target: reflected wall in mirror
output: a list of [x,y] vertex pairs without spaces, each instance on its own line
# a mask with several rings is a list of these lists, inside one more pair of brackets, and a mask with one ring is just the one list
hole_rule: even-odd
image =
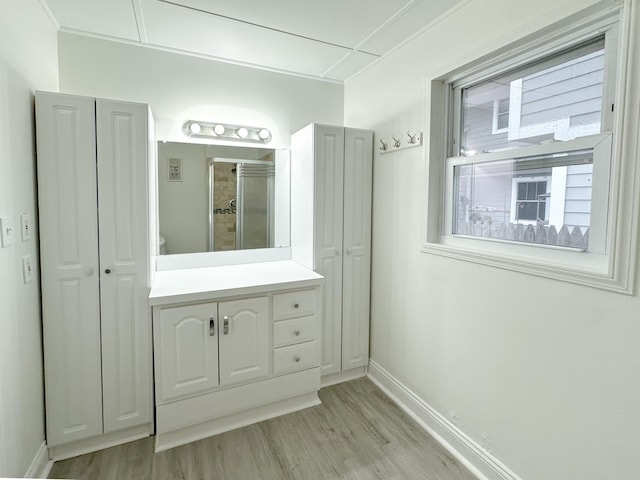
[[160,255],[281,247],[289,246],[289,154],[288,150],[169,142],[158,142],[158,192],[159,250]]

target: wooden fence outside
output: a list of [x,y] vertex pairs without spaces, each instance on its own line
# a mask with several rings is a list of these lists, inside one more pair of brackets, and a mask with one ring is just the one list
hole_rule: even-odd
[[510,241],[575,248],[587,250],[589,241],[589,228],[587,228],[584,233],[580,227],[563,225],[559,231],[552,225],[528,225],[509,223],[501,223],[485,221],[467,222],[458,222],[458,228],[456,234]]

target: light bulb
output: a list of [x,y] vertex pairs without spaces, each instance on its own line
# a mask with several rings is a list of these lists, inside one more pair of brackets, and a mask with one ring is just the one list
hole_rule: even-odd
[[258,132],[258,137],[263,140],[264,140],[268,139],[271,135],[270,131],[268,129],[264,128]]
[[202,129],[200,125],[197,123],[192,123],[189,125],[189,129],[191,133],[196,134],[200,133]]
[[236,132],[239,138],[246,138],[249,134],[248,130],[244,127],[239,127]]
[[223,135],[225,132],[225,128],[223,125],[219,124],[216,124],[214,128],[214,133],[217,135]]

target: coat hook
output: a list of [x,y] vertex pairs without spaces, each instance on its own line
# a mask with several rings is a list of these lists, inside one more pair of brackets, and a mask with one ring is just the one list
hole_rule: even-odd
[[409,143],[413,145],[414,144],[417,142],[417,137],[419,132],[414,135],[411,135],[409,131],[407,131],[407,134],[409,138]]
[[380,150],[385,151],[388,149],[388,144],[386,143],[381,139],[379,139],[381,146],[379,148]]
[[395,148],[399,148],[401,145],[400,140],[396,138],[393,135],[392,137],[394,141],[394,146]]

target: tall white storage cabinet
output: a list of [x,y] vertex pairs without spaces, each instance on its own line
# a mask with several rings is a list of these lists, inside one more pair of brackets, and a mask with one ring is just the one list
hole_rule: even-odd
[[372,171],[372,153],[373,131],[316,124],[312,124],[292,135],[291,187],[292,259],[325,276],[323,305],[324,319],[322,330],[322,375],[339,374],[368,364],[369,337],[371,221]]
[[41,246],[47,442],[54,458],[62,458],[117,442],[148,435],[153,431],[152,414],[151,324],[148,297],[150,282],[150,256],[149,179],[153,167],[149,146],[152,118],[147,105],[119,102],[44,92],[37,92],[36,97],[40,242]]

